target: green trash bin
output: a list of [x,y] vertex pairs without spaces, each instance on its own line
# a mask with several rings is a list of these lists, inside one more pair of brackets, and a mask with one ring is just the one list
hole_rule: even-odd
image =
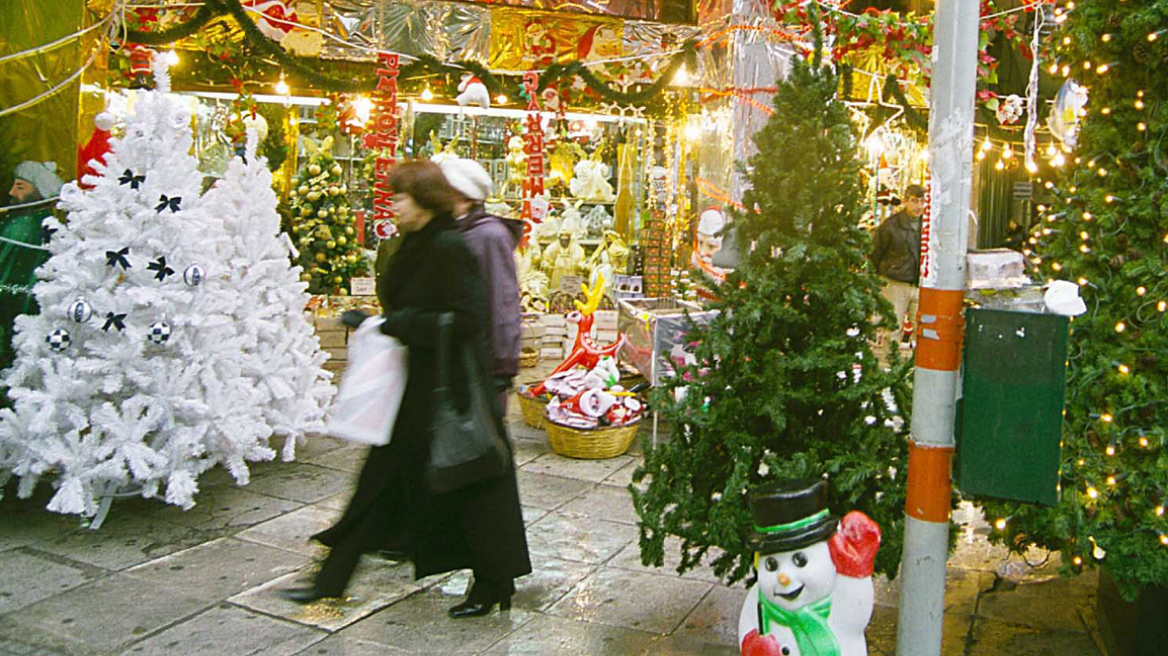
[[966,495],[1048,504],[1057,504],[1065,385],[1068,316],[971,308],[967,310],[961,400],[958,414],[956,476],[959,489]]

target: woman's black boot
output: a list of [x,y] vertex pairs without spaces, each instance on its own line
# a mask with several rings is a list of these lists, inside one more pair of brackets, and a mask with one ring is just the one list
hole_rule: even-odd
[[323,598],[341,596],[336,594],[325,593],[313,585],[308,586],[298,587],[280,589],[276,591],[277,596],[289,601],[301,604],[307,604]]
[[465,601],[448,609],[448,615],[452,618],[476,617],[486,615],[490,612],[493,606],[497,603],[501,612],[511,610],[511,598],[514,592],[514,585],[512,581],[501,583],[476,577],[472,588]]

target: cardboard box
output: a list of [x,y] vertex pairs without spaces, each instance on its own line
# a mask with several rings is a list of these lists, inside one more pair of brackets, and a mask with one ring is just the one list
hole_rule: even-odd
[[606,330],[616,330],[618,325],[618,312],[614,310],[599,310],[594,313],[594,327],[597,331]]
[[616,341],[620,333],[616,330],[606,330],[604,331],[596,331],[595,339],[598,343],[605,344],[609,344]]
[[542,315],[541,321],[544,325],[550,327],[557,326],[564,327],[567,323],[565,316],[557,313],[549,314]]
[[331,348],[345,347],[347,343],[347,331],[341,330],[318,330],[316,333],[319,339],[319,346],[326,349]]

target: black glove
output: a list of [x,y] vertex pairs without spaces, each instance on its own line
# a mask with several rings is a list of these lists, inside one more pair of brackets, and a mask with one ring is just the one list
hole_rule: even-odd
[[351,328],[357,328],[370,316],[368,313],[358,310],[348,310],[343,313],[340,318],[342,324]]

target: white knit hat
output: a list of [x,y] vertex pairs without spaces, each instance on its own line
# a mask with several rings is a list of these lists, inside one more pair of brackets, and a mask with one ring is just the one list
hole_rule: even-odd
[[490,194],[493,187],[491,178],[484,168],[473,160],[459,158],[442,161],[439,165],[445,177],[450,184],[465,197],[473,201],[483,202]]
[[20,163],[15,169],[14,177],[27,181],[35,187],[43,199],[50,199],[57,196],[63,184],[56,174],[56,162],[38,162],[29,160]]

